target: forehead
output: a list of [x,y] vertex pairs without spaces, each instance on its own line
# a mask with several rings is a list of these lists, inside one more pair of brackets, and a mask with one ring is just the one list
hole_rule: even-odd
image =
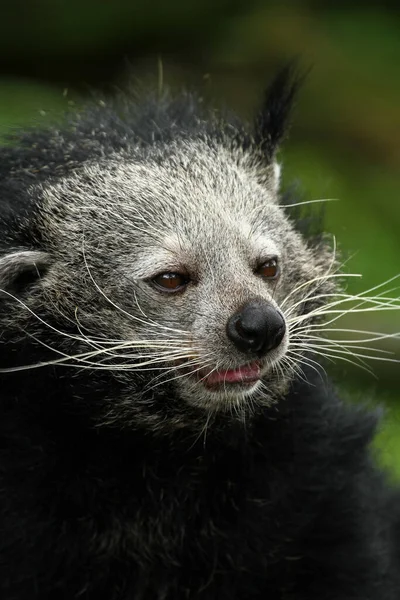
[[84,165],[83,170],[44,189],[45,207],[50,212],[60,213],[76,229],[78,220],[87,232],[103,234],[110,230],[118,231],[122,235],[141,240],[145,237],[166,246],[208,243],[222,247],[225,239],[231,244],[235,241],[257,237],[261,239],[266,236],[274,238],[282,224],[283,215],[274,198],[274,184],[268,185],[268,180],[260,183],[251,164],[241,156],[236,156],[224,147],[211,147],[201,142],[181,142],[176,145],[169,145],[167,149],[155,151],[146,156],[114,156],[103,162]]
[[245,239],[259,237],[267,233],[273,237],[284,217],[276,202],[274,194],[268,186],[260,184],[253,173],[242,165],[235,162],[231,156],[220,151],[220,154],[198,153],[188,156],[179,153],[173,154],[161,163],[143,166],[129,163],[121,168],[122,174],[130,184],[126,194],[127,201],[123,201],[121,208],[134,217],[143,219],[143,224],[151,228],[151,235],[157,230],[161,231],[163,244],[184,245],[192,243],[199,247],[203,243],[211,243],[222,248],[224,240]]

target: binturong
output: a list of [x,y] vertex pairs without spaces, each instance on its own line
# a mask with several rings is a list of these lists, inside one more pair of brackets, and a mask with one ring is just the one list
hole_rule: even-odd
[[280,192],[277,149],[284,136],[298,82],[286,68],[272,81],[253,127],[207,108],[192,94],[148,96],[139,101],[126,96],[68,115],[62,127],[22,132],[0,150],[0,600],[398,600],[400,596],[400,539],[399,494],[376,465],[369,446],[376,430],[377,414],[341,402],[320,363],[325,357],[353,361],[385,358],[373,345],[384,335],[359,332],[357,340],[337,322],[345,313],[400,309],[399,300],[388,297],[386,284],[354,297],[339,288],[343,278],[333,242],[323,236],[313,240],[302,233],[299,220]]

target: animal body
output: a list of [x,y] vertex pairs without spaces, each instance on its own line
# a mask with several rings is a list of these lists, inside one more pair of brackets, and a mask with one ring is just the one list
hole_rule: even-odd
[[[321,239],[315,244],[302,236],[289,208],[281,207],[276,149],[283,136],[295,87],[284,70],[272,83],[253,130],[203,108],[192,96],[98,105],[71,117],[62,128],[24,133],[0,151],[0,596],[2,600],[394,600],[400,598],[398,496],[373,463],[368,447],[375,430],[376,416],[342,403],[318,366],[318,348],[338,357],[344,349],[319,337],[347,297],[337,290],[338,273],[335,252]],[[383,296],[357,298],[362,306],[383,306]]]

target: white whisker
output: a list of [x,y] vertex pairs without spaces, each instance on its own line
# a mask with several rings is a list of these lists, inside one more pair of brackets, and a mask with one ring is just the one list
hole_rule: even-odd
[[319,203],[336,202],[340,201],[340,199],[334,198],[328,198],[324,199],[319,199],[306,201],[290,204],[280,204],[281,207],[285,208],[289,208],[298,206],[302,206],[312,204]]

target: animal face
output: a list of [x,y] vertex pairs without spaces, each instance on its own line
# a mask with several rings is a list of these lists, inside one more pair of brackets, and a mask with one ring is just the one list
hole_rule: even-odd
[[168,382],[176,388],[182,401],[212,410],[225,409],[257,399],[270,403],[291,378],[296,361],[290,354],[292,320],[304,310],[302,286],[331,268],[326,254],[318,260],[295,230],[278,202],[278,167],[271,168],[261,180],[249,157],[205,141],[186,142],[149,153],[139,160],[117,155],[106,161],[88,164],[71,176],[40,188],[41,204],[34,221],[52,260],[35,302],[46,306],[59,331],[75,324],[74,338],[67,338],[65,352],[75,365],[124,371],[125,376],[144,370],[150,373],[149,390],[155,390]]

